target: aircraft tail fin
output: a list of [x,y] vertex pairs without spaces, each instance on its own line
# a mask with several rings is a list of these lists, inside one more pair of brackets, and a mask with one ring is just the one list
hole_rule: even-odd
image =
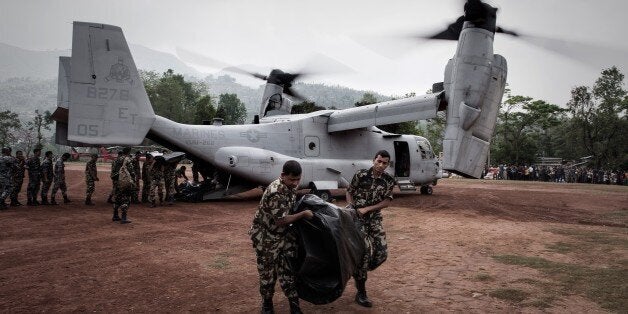
[[68,106],[67,139],[71,141],[93,144],[137,145],[141,143],[155,121],[155,115],[122,31],[118,26],[81,22],[74,22],[73,27],[72,55],[70,62],[68,84]]

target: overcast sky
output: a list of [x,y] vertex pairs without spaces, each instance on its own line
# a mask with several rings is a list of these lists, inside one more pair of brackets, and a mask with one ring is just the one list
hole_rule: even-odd
[[[455,50],[455,42],[434,41],[410,43],[399,40],[380,40],[410,33],[431,33],[445,26],[462,14],[463,0],[418,1],[330,0],[304,1],[276,0],[253,1],[231,0],[99,0],[0,0],[0,42],[32,50],[68,49],[71,45],[72,21],[87,21],[121,26],[129,42],[157,50],[176,54],[176,46],[233,64],[250,64],[293,71],[302,67],[313,54],[320,53],[335,59],[352,68],[355,72],[312,77],[304,81],[337,84],[357,89],[365,89],[389,95],[402,95],[409,92],[423,93],[435,82],[442,81],[444,66]],[[628,68],[628,0],[502,0],[488,2],[498,7],[498,25],[524,33],[569,41],[555,50],[567,50],[574,58],[539,48],[527,42],[502,35],[496,35],[495,52],[504,56],[508,62],[508,82],[513,93],[564,105],[570,98],[570,88],[581,85],[592,86],[604,68],[617,65],[625,75]],[[362,45],[366,38],[378,39],[377,52]]]

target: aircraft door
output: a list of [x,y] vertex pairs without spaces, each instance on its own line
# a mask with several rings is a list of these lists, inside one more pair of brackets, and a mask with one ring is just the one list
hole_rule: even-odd
[[406,178],[410,176],[410,169],[411,169],[409,148],[408,143],[404,141],[394,141],[395,157],[395,177],[399,177]]
[[315,136],[305,136],[304,141],[304,153],[306,157],[318,157],[320,154],[320,141],[319,137]]

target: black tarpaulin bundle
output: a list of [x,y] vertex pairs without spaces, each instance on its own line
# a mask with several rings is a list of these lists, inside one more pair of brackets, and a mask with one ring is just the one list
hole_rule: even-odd
[[314,304],[326,304],[332,302],[341,296],[348,281],[361,261],[365,250],[362,233],[356,228],[351,212],[324,201],[312,194],[306,194],[293,208],[294,213],[307,209],[313,210],[314,216],[311,220],[301,219],[292,226],[297,229],[299,245],[299,250],[296,258],[292,263],[293,269],[297,275],[297,289],[300,298]]

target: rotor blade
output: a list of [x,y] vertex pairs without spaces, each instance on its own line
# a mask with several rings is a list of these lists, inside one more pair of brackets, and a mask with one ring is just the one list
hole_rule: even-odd
[[496,33],[500,33],[510,35],[517,37],[519,37],[519,35],[518,33],[514,31],[508,30],[505,29],[500,26],[498,26],[496,30]]
[[624,66],[627,64],[625,56],[628,55],[628,51],[624,48],[595,44],[591,44],[531,35],[521,35],[518,37],[530,44],[570,58],[586,65],[591,66],[597,69],[613,66]]
[[251,72],[232,65],[197,53],[184,49],[180,47],[176,47],[176,52],[178,57],[187,62],[188,62],[203,66],[220,69],[231,72],[246,75],[252,76],[259,79],[266,80],[266,76],[255,72]]
[[284,94],[288,95],[297,100],[304,101],[306,100],[306,98],[298,94],[290,87],[286,87],[283,91]]
[[446,29],[438,33],[432,35],[424,36],[426,35],[418,36],[416,38],[427,39],[453,40],[458,40],[461,31],[463,26],[464,20],[464,16],[460,16],[454,23],[450,23]]

